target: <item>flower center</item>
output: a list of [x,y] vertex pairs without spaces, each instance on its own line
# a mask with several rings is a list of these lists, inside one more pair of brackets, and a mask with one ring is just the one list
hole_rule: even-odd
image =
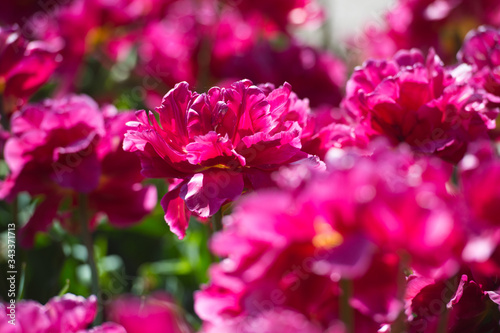
[[329,249],[339,246],[343,242],[343,238],[341,234],[334,230],[330,224],[326,222],[323,218],[319,217],[314,221],[314,227],[316,234],[312,241],[314,246],[318,248]]

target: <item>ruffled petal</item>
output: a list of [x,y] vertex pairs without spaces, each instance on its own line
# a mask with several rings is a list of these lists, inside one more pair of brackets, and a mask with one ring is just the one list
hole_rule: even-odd
[[183,199],[179,197],[181,187],[185,185],[187,181],[178,181],[173,183],[170,187],[169,191],[164,195],[161,201],[161,205],[165,213],[164,218],[169,226],[171,231],[179,237],[179,239],[183,239],[186,233],[187,228],[189,223],[190,213]]
[[242,193],[244,185],[242,174],[226,170],[208,170],[207,172],[195,174],[180,190],[180,196],[185,202],[189,210],[201,217],[208,217],[214,215],[220,208],[225,201],[231,201],[235,199]]

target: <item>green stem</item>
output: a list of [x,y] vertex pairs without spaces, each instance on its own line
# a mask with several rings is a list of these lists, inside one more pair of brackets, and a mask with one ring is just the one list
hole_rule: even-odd
[[[406,253],[400,253],[400,258],[398,274],[397,282],[398,284],[398,291],[397,296],[399,301],[404,305],[404,298],[406,291],[406,286],[407,284],[405,271],[408,267],[409,259],[409,255]],[[402,333],[406,332],[405,315],[404,310],[402,310],[391,326],[391,333]]]
[[198,81],[197,88],[203,91],[208,90],[210,82],[210,71],[207,69],[210,65],[210,56],[211,46],[210,42],[208,38],[202,38],[200,44],[200,50],[198,56],[199,71],[198,72]]
[[351,280],[341,279],[340,282],[341,293],[340,296],[340,319],[344,322],[346,329],[346,333],[354,333],[354,311],[350,305],[349,301],[352,296],[353,290],[353,285]]
[[220,209],[216,214],[212,216],[212,221],[213,231],[214,233],[222,230],[223,227],[222,222],[222,212]]
[[448,332],[448,328],[449,316],[450,312],[449,309],[445,308],[443,312],[441,313],[438,326],[437,333],[444,333]]
[[402,333],[406,332],[405,315],[404,311],[401,311],[395,321],[391,324],[391,328],[390,332],[393,333]]
[[[445,307],[443,311],[440,315],[438,326],[437,330],[435,331],[438,333],[444,333],[448,332],[449,319],[450,315],[450,310],[445,306]],[[449,286],[452,286],[453,290],[456,290],[458,287],[459,280],[456,274],[455,276],[449,279],[447,284],[449,289]],[[448,297],[445,301],[445,305],[452,299]]]
[[17,297],[18,302],[19,300],[23,299],[24,295],[25,286],[26,268],[26,262],[23,262],[21,268],[19,286],[19,291]]
[[66,279],[66,282],[62,289],[60,291],[58,295],[60,297],[61,297],[65,294],[66,294],[69,289],[70,285],[70,280],[68,279]]
[[[98,299],[98,304],[100,304],[99,277],[96,263],[95,258],[93,242],[91,233],[88,226],[89,220],[87,212],[88,208],[87,197],[85,194],[79,194],[79,214],[81,229],[82,236],[84,244],[87,250],[88,256],[88,263],[90,267],[91,271],[91,291]],[[99,312],[94,320],[94,324],[99,324],[101,321]]]
[[[324,22],[321,28],[322,34],[322,43],[325,50],[333,50],[332,44],[333,46],[332,26],[334,22],[333,21],[333,14],[332,16],[330,10],[327,10],[326,12],[328,16],[324,21]],[[328,1],[324,1],[324,6],[328,5]]]
[[13,222],[16,226],[16,230],[20,227],[19,222],[18,214],[19,210],[18,205],[18,198],[16,195],[12,202],[12,216]]
[[0,94],[0,119],[2,127],[7,131],[9,131],[10,127],[10,124],[8,116],[4,108],[3,99],[3,97],[1,93]]
[[[216,214],[212,216],[212,226],[210,227],[211,226],[208,227],[209,237],[210,238],[217,232],[222,230],[222,212],[220,209]],[[220,262],[220,258],[214,254],[210,251],[209,251],[212,263],[215,263]]]

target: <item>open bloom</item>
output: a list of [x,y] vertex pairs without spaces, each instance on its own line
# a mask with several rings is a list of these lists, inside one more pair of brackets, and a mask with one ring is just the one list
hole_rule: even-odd
[[236,3],[239,9],[246,17],[258,14],[263,16],[268,20],[283,29],[289,24],[300,25],[309,21],[323,19],[321,9],[316,0],[257,0],[255,1],[243,1]]
[[477,29],[470,31],[465,38],[463,46],[458,53],[457,58],[461,61],[475,66],[477,70],[481,70],[485,68],[492,70],[500,66],[500,47],[499,43],[500,37],[500,30],[486,26],[482,26]]
[[[74,96],[59,100],[46,100],[43,104],[28,105],[12,117],[11,126],[12,135],[6,143],[5,152],[5,158],[11,172],[2,187],[2,194],[10,198],[21,191],[28,191],[32,194],[38,194],[48,190],[54,185],[73,189],[80,192],[89,192],[98,185],[100,169],[96,150],[92,147],[105,135],[104,122],[101,112],[96,103],[87,96]],[[37,171],[30,180],[27,179],[29,170]]]
[[296,94],[301,98],[309,98],[312,107],[323,105],[338,106],[342,98],[342,88],[346,80],[346,65],[333,54],[304,45],[296,39],[290,38],[284,41],[261,28],[262,24],[256,18],[252,20],[244,19],[236,13],[229,11],[221,14],[221,18],[214,27],[215,30],[211,39],[212,47],[210,59],[210,71],[217,79],[229,82],[241,78],[247,78],[255,82],[268,82],[278,85],[285,81],[291,84]]
[[[166,44],[182,47],[182,43],[177,36],[188,36],[181,33],[173,34],[172,29],[164,31],[159,27],[153,31],[149,28],[145,30],[136,28],[152,24],[164,18],[167,12],[167,7],[173,3],[191,3],[191,1],[165,0],[118,0],[114,1],[102,0],[74,0],[70,1],[48,2],[42,1],[38,5],[40,12],[23,18],[22,24],[25,31],[48,43],[61,46],[62,61],[57,71],[61,83],[58,88],[59,96],[76,91],[75,83],[87,55],[91,54],[98,48],[106,49],[110,40],[121,39],[123,35],[129,35],[130,31],[135,31],[135,36],[142,37],[141,42],[150,48],[159,46],[159,53],[173,54],[174,56],[164,57],[169,60],[176,60],[175,52],[170,53],[158,43],[154,43],[151,39],[160,36],[164,38],[177,38],[174,42]],[[157,61],[152,67],[148,67],[148,73],[144,76],[164,78],[168,76],[167,70],[174,69],[171,65],[166,68],[157,68]],[[147,52],[145,56],[150,56],[152,52]],[[178,24],[174,28],[182,29]],[[177,54],[184,56],[185,52]]]
[[47,43],[39,41],[27,42],[21,35],[22,31],[17,28],[6,28],[0,27],[0,94],[3,95],[6,111],[9,113],[15,110],[27,101],[29,97],[41,87],[45,83],[46,83],[57,66],[57,48]]
[[[457,56],[458,60],[472,66],[472,71],[470,79],[471,84],[479,88],[484,90],[488,101],[488,107],[493,110],[500,108],[500,29],[496,29],[489,27],[482,26],[477,29],[470,31],[465,38],[464,43]],[[498,136],[498,128],[496,132]]]
[[[339,309],[341,290],[338,283],[338,277],[332,280],[329,272],[319,262],[328,256],[329,251],[341,242],[341,237],[316,217],[309,214],[287,192],[277,193],[274,189],[248,195],[235,210],[234,215],[227,219],[224,231],[216,235],[211,244],[214,254],[228,258],[210,268],[211,282],[195,295],[195,311],[204,321],[204,326],[207,332],[228,332],[236,327],[244,332],[254,332],[251,325],[260,325],[264,332],[280,332],[279,328],[288,329],[292,332],[298,332],[296,325],[314,330],[324,331],[338,326],[340,322]],[[357,264],[358,254],[373,250],[371,246],[361,239],[350,243],[351,254],[342,253],[345,267],[358,266],[351,270],[351,275],[361,278],[355,282],[357,289],[361,291],[358,305],[370,315],[372,308],[364,306],[367,298],[376,297],[378,306],[374,311],[380,315],[382,320],[387,319],[387,312],[395,313],[400,307],[395,297],[397,288],[391,267],[397,267],[397,261],[372,265],[372,256],[368,255]],[[357,332],[374,332],[381,326],[356,308],[355,313]],[[373,269],[367,280],[361,277],[371,265]],[[378,275],[385,278],[371,280]],[[382,292],[373,294],[377,289]]]
[[468,264],[472,271],[477,282],[494,290],[500,288],[497,277],[500,273],[500,221],[498,217],[500,213],[500,190],[497,184],[500,182],[500,159],[490,141],[475,142],[459,164],[459,182],[468,208],[470,237],[463,253],[463,258]]
[[226,258],[210,268],[210,283],[195,295],[195,310],[208,326],[223,327],[233,321],[247,323],[255,318],[276,316],[273,312],[291,309],[320,325],[323,331],[339,321],[339,296],[342,292],[338,280],[346,279],[352,280],[353,292],[348,304],[355,310],[356,332],[375,332],[381,325],[392,322],[403,308],[403,302],[397,296],[404,283],[399,277],[401,267],[406,265],[428,277],[451,277],[458,269],[464,236],[454,198],[447,192],[446,185],[450,172],[447,164],[435,158],[415,159],[409,150],[402,149],[395,151],[373,145],[371,158],[339,150],[327,154],[329,172],[311,172],[303,183],[290,181],[289,188],[260,190],[243,198],[236,204],[232,214],[224,219],[225,228],[212,239],[211,247],[215,254]]
[[[92,323],[97,312],[97,299],[93,294],[87,299],[81,296],[76,296],[72,294],[66,294],[60,297],[53,297],[47,304],[43,305],[31,300],[24,300],[18,301],[15,305],[14,312],[11,311],[9,303],[0,304],[0,328],[2,332],[9,333],[26,333],[30,332],[39,333],[125,333],[125,328],[113,323],[107,323],[89,330],[86,328]],[[14,317],[15,325],[7,323]],[[13,312],[15,316],[10,316]]]
[[[178,179],[162,200],[166,220],[172,231],[182,238],[185,233],[190,212],[202,217],[209,217],[216,213],[223,204],[238,197],[245,188],[252,189],[265,185],[270,173],[279,167],[307,156],[301,149],[300,135],[302,129],[298,121],[308,109],[307,102],[298,99],[287,83],[276,89],[271,85],[256,86],[246,79],[235,83],[229,88],[212,87],[207,93],[199,94],[190,91],[186,82],[180,83],[165,95],[161,105],[153,112],[140,111],[136,113],[138,121],[128,123],[130,128],[125,136],[124,145],[125,150],[138,152],[141,159],[143,176],[155,178],[174,178]],[[155,117],[155,112],[159,117],[159,124]]]
[[336,148],[357,147],[363,149],[368,145],[369,139],[366,135],[364,127],[357,122],[358,120],[347,112],[348,111],[342,108],[319,107],[315,109],[307,115],[301,137],[303,151],[309,154],[317,156],[323,161],[330,148]]
[[383,26],[371,26],[366,29],[364,34],[356,43],[365,59],[372,58],[382,59],[392,57],[399,49],[406,49],[417,48],[425,52],[432,48],[448,63],[453,61],[463,39],[468,31],[482,24],[500,27],[500,15],[498,15],[500,8],[499,2],[495,0],[398,0],[393,7],[385,14]]
[[500,221],[498,217],[500,213],[500,189],[497,185],[500,181],[500,158],[497,154],[489,141],[475,142],[459,165],[460,177],[460,181],[463,188],[463,193],[466,200],[471,211],[474,227],[479,230],[484,229],[500,229]]
[[[208,324],[203,327],[201,333],[230,333],[234,332],[247,333],[276,333],[280,332],[295,333],[320,333],[324,332],[321,326],[311,320],[309,320],[303,315],[290,309],[270,310],[254,316],[243,317],[239,317],[225,321],[225,322],[213,325]],[[332,328],[327,332],[336,333],[345,333],[343,326],[339,324],[337,328]]]
[[[143,187],[140,183],[143,178],[140,174],[140,162],[134,154],[124,152],[121,147],[121,142],[125,129],[125,123],[134,116],[130,113],[116,113],[115,108],[109,107],[103,112],[93,100],[86,96],[70,96],[56,100],[47,100],[40,104],[27,105],[21,111],[14,114],[11,121],[12,134],[5,144],[5,157],[10,173],[0,187],[0,198],[11,200],[19,193],[25,191],[34,196],[40,195],[45,197],[28,222],[20,231],[20,243],[24,246],[31,246],[36,232],[46,230],[56,216],[60,204],[65,200],[70,208],[76,206],[78,194],[82,194],[88,197],[88,206],[95,220],[97,211],[106,213],[111,222],[119,226],[129,225],[142,219],[154,206],[156,202],[155,188],[151,186]],[[74,224],[74,218],[59,215],[60,220],[69,228]]]
[[440,59],[431,51],[426,60],[419,50],[399,51],[392,60],[384,61],[369,60],[355,70],[347,85],[347,93],[343,104],[352,112],[358,114],[366,125],[368,135],[372,137],[382,135],[388,138],[395,144],[405,142],[410,145],[415,152],[425,154],[434,154],[446,160],[456,163],[463,157],[469,142],[479,138],[487,138],[489,129],[496,128],[495,120],[498,110],[491,110],[484,95],[466,82],[464,72],[471,69],[461,67],[453,71],[443,67]]
[[122,26],[131,25],[140,20],[147,20],[162,19],[167,7],[171,4],[180,1],[178,0],[117,0],[113,1],[101,0],[88,0],[86,5],[88,13],[99,13],[99,17],[101,20],[101,24],[105,23],[106,24],[116,26]]
[[170,87],[180,81],[186,81],[192,84],[196,84],[197,64],[197,55],[196,51],[199,46],[199,34],[194,15],[177,16],[171,15],[173,17],[164,21],[155,22],[148,24],[140,34],[138,39],[139,51],[139,66],[138,71],[141,76],[146,78],[150,77],[149,81],[154,83],[149,86],[157,86],[159,81]]
[[464,332],[493,332],[497,330],[500,317],[498,293],[486,291],[483,286],[466,274],[462,274],[447,280],[435,280],[413,275],[409,276],[407,280],[407,288],[405,297],[406,305],[406,313],[408,317],[408,332],[414,333],[429,332],[439,332],[439,327],[443,324],[442,319],[443,315],[447,314],[447,332],[457,333]]
[[113,322],[118,324],[124,327],[127,333],[154,333],[158,332],[181,333],[193,332],[183,317],[180,309],[167,293],[158,291],[146,297],[138,297],[129,295],[121,297],[112,301],[109,305],[107,311],[107,318]]

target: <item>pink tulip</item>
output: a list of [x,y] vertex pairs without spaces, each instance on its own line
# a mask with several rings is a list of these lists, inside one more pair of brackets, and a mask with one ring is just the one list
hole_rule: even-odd
[[448,63],[453,61],[464,37],[469,30],[483,24],[500,27],[500,15],[498,15],[500,4],[495,0],[398,0],[393,7],[385,13],[382,25],[372,24],[366,28],[364,34],[353,43],[362,54],[364,59],[373,58],[383,59],[392,57],[398,50],[416,48],[426,53],[431,47],[435,49],[438,55]]
[[134,154],[124,152],[121,147],[121,142],[125,129],[125,123],[134,116],[130,113],[116,113],[116,109],[109,107],[103,112],[93,100],[86,96],[70,96],[56,100],[47,100],[40,104],[27,105],[12,117],[11,126],[12,135],[7,141],[5,147],[5,159],[11,173],[0,185],[0,197],[11,201],[18,193],[25,191],[34,196],[40,195],[46,197],[38,206],[27,224],[19,231],[21,245],[28,247],[32,246],[35,234],[40,231],[46,231],[56,217],[70,230],[79,231],[75,217],[57,213],[62,201],[68,201],[70,209],[76,208],[78,193],[88,195],[88,204],[93,220],[88,222],[95,222],[95,215],[99,212],[105,213],[113,225],[126,226],[139,221],[154,208],[156,201],[156,190],[154,186],[141,186],[140,161]]
[[[250,189],[260,187],[263,179],[268,179],[271,172],[282,166],[301,159],[308,155],[300,151],[301,146],[300,137],[302,129],[298,121],[309,111],[307,103],[297,98],[287,83],[276,89],[271,85],[256,86],[247,80],[234,83],[230,88],[212,87],[207,93],[199,94],[190,91],[186,82],[180,83],[165,95],[161,106],[155,109],[155,113],[142,110],[136,113],[138,121],[129,122],[130,129],[125,136],[124,147],[126,151],[136,151],[141,159],[143,176],[155,178],[176,178],[181,180],[162,198],[162,205],[165,211],[165,219],[174,233],[180,238],[184,237],[189,215],[186,210],[203,218],[214,215],[222,205],[237,198],[245,188]],[[159,117],[159,124],[155,117],[156,113]]]
[[97,312],[97,299],[93,294],[88,298],[71,294],[66,294],[60,297],[53,297],[47,304],[42,305],[37,302],[29,300],[22,300],[15,303],[15,326],[8,322],[14,318],[10,316],[11,311],[8,304],[0,304],[0,327],[4,333],[126,333],[122,326],[112,323],[104,323],[103,325],[87,330],[87,327],[92,323]]
[[[225,228],[212,239],[211,246],[214,253],[224,259],[210,268],[210,282],[195,294],[195,310],[208,326],[223,327],[227,323],[243,321],[277,309],[291,309],[318,323],[324,330],[339,319],[340,278],[352,281],[353,293],[348,301],[360,326],[359,332],[370,332],[396,320],[404,304],[398,295],[404,286],[400,276],[401,264],[430,277],[449,277],[456,273],[460,264],[465,235],[462,221],[459,215],[461,202],[449,194],[446,185],[451,174],[451,168],[439,159],[415,158],[406,147],[393,151],[381,143],[377,143],[364,152],[368,157],[340,149],[327,153],[327,172],[314,170],[305,173],[298,169],[289,168],[284,175],[295,188],[260,190],[241,199],[235,206],[232,213],[223,220]],[[290,175],[294,170],[301,173],[296,180]]]
[[57,57],[58,47],[44,42],[38,41],[27,42],[21,35],[22,31],[18,28],[8,28],[0,27],[0,93],[4,99],[4,105],[9,113],[13,112],[25,103],[41,86],[47,82],[58,65]]
[[357,113],[365,125],[368,136],[373,137],[383,135],[395,144],[406,142],[417,154],[434,154],[453,163],[457,163],[463,156],[470,141],[488,137],[488,131],[496,127],[494,120],[499,110],[488,109],[486,96],[469,84],[462,76],[461,72],[443,67],[440,59],[431,51],[426,60],[420,51],[414,49],[409,51],[400,51],[390,60],[384,61],[369,60],[355,70],[347,85],[347,93],[343,105],[353,113]]
[[178,306],[172,300],[169,295],[163,292],[156,292],[151,295],[141,298],[133,296],[123,296],[111,302],[108,308],[108,319],[124,327],[127,333],[154,333],[158,332],[181,333],[188,333],[193,332],[183,318]]

